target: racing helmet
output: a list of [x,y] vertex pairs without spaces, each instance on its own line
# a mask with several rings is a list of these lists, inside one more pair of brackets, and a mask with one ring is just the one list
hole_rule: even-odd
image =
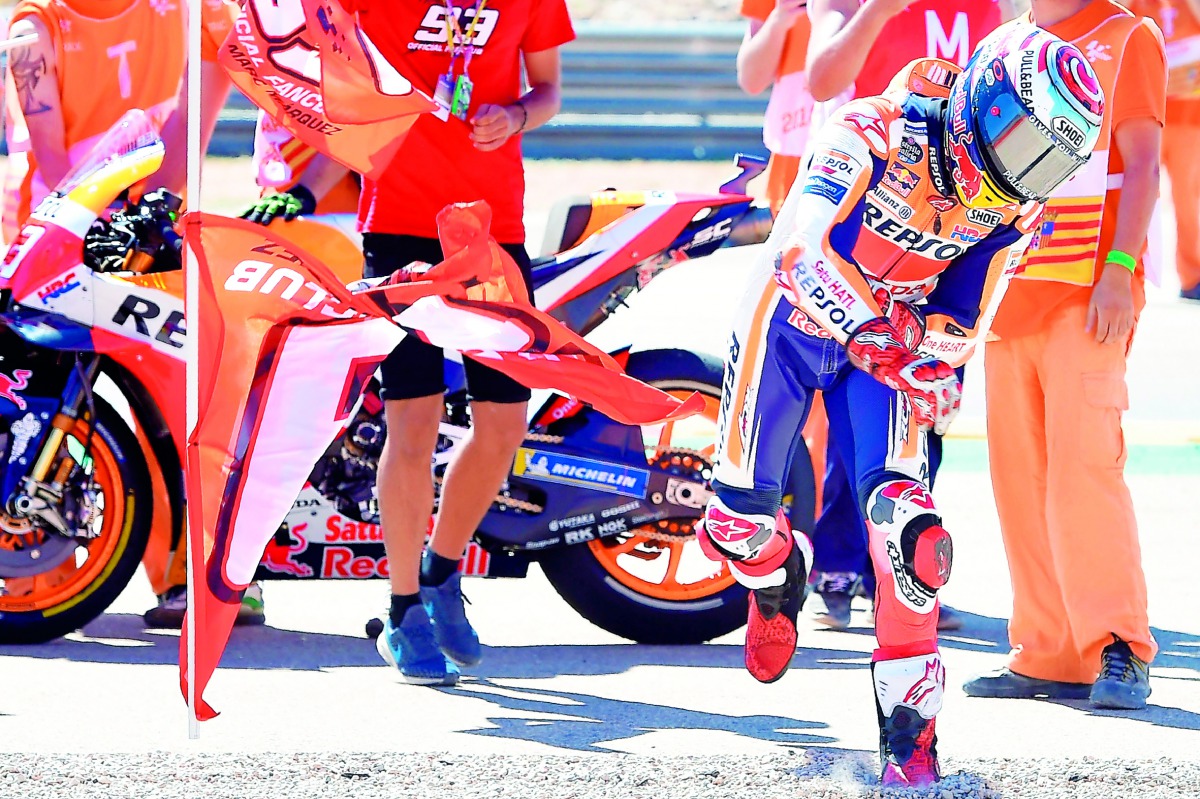
[[1006,26],[981,43],[951,88],[945,132],[945,146],[957,196],[966,207],[990,207],[1046,200],[1055,189],[1086,163],[1098,139],[1105,104],[1099,79],[1078,48],[1029,23]]

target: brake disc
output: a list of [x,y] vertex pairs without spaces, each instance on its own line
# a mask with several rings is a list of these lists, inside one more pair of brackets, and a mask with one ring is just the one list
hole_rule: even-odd
[[73,556],[77,545],[74,539],[55,534],[49,534],[32,526],[27,519],[14,518],[6,514],[0,514],[0,578],[36,576],[53,569]]

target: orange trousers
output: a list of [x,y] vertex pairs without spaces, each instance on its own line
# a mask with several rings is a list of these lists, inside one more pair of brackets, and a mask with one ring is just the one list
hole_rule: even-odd
[[1113,641],[1113,633],[1129,643],[1137,656],[1149,662],[1158,650],[1149,628],[1146,588],[1133,505],[1123,474],[1126,452],[1120,417],[1128,405],[1125,371],[1129,344],[1099,344],[1085,331],[1086,305],[1070,301],[1050,315],[1044,328],[1037,333],[989,343],[986,350],[987,427],[992,481],[1012,583],[1013,611],[1009,627],[1012,670],[1028,677],[1091,684],[1099,674],[1101,650]]
[[1200,139],[1200,118],[1190,125],[1191,119],[1182,119],[1177,123],[1169,117],[1163,132],[1161,158],[1170,180],[1177,232],[1176,265],[1182,289],[1188,290],[1200,285],[1200,158],[1195,150]]

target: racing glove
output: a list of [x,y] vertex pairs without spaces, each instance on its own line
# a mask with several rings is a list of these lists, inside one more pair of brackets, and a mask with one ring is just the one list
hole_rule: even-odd
[[932,430],[938,435],[944,435],[961,405],[962,384],[951,367],[941,360],[918,356],[905,345],[903,336],[887,317],[878,317],[859,326],[846,343],[850,363],[891,388],[907,395],[913,416],[919,427]]
[[240,216],[254,223],[268,225],[277,217],[289,222],[297,217],[314,213],[316,208],[316,200],[311,191],[302,185],[298,184],[288,191],[277,193],[262,197],[243,212]]
[[926,333],[926,319],[918,308],[906,302],[895,300],[886,288],[880,287],[873,291],[874,298],[885,315],[899,334],[899,339],[910,352],[916,352]]

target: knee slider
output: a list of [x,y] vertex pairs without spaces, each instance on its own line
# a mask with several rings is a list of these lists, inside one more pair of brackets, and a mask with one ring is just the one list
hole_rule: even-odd
[[925,613],[933,610],[936,591],[946,584],[950,575],[953,553],[951,538],[942,526],[931,496],[924,486],[912,480],[895,480],[882,484],[873,491],[866,504],[867,520],[871,527],[887,537],[884,544],[896,581],[898,598],[916,612]]

